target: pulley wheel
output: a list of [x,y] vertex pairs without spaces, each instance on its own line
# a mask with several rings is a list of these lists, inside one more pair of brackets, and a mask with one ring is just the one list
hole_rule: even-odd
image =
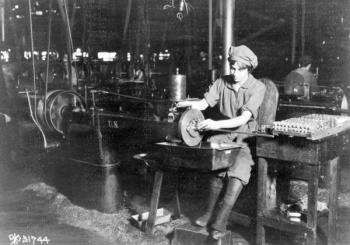
[[70,111],[75,108],[80,108],[81,110],[85,110],[85,105],[83,100],[81,96],[74,91],[53,90],[55,91],[51,91],[47,94],[46,101],[46,108],[44,108],[44,101],[40,102],[38,106],[38,112],[39,116],[42,120],[41,121],[45,123],[47,128],[52,131],[55,131],[59,133],[63,134],[65,121],[64,114],[66,111]]
[[190,110],[185,111],[181,116],[178,123],[178,133],[180,137],[184,143],[185,144],[189,146],[193,146],[198,145],[201,141],[203,137],[203,136],[197,129],[197,124],[205,119],[204,116],[201,111],[193,109],[188,109]]

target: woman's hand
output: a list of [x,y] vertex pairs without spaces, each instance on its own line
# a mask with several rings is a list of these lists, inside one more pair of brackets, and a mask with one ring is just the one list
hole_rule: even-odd
[[215,130],[220,128],[218,122],[211,119],[207,119],[203,121],[199,123],[198,122],[197,129],[200,130]]
[[183,107],[187,107],[192,106],[192,103],[189,101],[181,101],[176,103],[176,107],[180,107],[179,108]]

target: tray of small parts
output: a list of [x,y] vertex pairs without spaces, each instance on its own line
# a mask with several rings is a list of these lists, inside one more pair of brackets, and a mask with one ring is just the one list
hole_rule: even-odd
[[310,140],[319,140],[329,136],[335,135],[344,131],[350,129],[350,117],[348,116],[333,115],[323,114],[310,114],[299,117],[290,118],[285,120],[279,121],[275,121],[273,124],[273,128],[272,132],[275,136],[280,134],[287,135],[293,137],[304,137]]

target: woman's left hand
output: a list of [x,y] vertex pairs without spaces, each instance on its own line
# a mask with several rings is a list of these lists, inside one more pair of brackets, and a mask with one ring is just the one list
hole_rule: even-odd
[[221,128],[218,126],[218,122],[211,119],[207,119],[199,123],[198,124],[197,126],[198,130],[215,130]]

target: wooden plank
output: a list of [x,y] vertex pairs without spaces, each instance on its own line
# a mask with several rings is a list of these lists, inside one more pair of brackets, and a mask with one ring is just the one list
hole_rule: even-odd
[[290,232],[295,233],[299,233],[304,234],[304,233],[309,231],[310,230],[305,222],[294,222],[287,219],[287,217],[276,210],[266,210],[261,217],[258,217],[258,222],[262,222],[264,226],[266,226],[282,231]]

